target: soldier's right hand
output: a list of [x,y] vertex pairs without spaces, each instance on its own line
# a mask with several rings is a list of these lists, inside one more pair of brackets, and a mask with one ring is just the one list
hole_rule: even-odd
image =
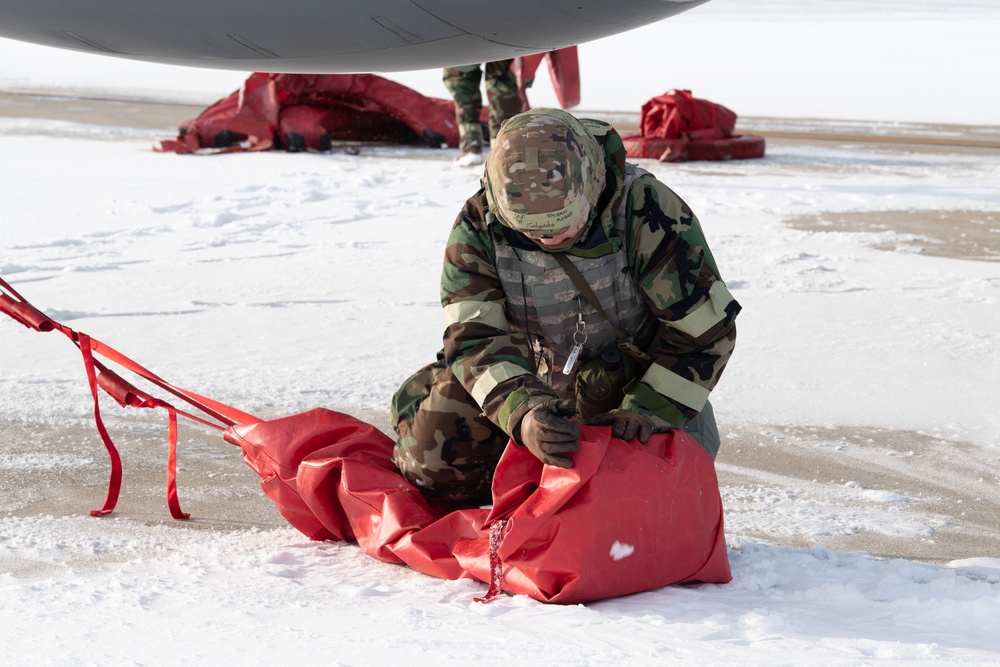
[[569,469],[574,465],[572,459],[563,455],[577,452],[580,429],[577,423],[567,418],[576,415],[575,401],[568,399],[552,399],[531,409],[523,418],[520,425],[520,442],[540,460],[546,464]]

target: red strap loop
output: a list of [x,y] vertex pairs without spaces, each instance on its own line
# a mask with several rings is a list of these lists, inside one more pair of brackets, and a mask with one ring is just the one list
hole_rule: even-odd
[[91,343],[94,352],[112,361],[133,372],[198,409],[228,426],[236,424],[248,424],[260,422],[259,418],[222,403],[176,386],[169,383],[131,359],[101,341],[91,339]]
[[28,303],[16,301],[5,294],[0,293],[0,312],[4,312],[23,325],[36,331],[45,332],[51,331],[54,327],[52,321],[46,316]]
[[97,378],[98,385],[123,407],[144,408],[165,408],[168,412],[168,451],[166,481],[166,494],[168,507],[173,518],[180,520],[189,518],[191,514],[181,511],[177,491],[176,476],[177,417],[178,411],[170,405],[141,391],[109,369],[97,364],[101,371]]
[[110,396],[123,407],[157,407],[151,404],[149,397],[109,369],[102,367],[97,379],[98,385]]

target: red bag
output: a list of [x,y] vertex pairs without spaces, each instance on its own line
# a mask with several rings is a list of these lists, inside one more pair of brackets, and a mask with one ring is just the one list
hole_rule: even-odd
[[498,555],[503,568],[503,589],[548,602],[573,603],[624,595],[678,583],[695,581],[725,583],[731,579],[723,522],[723,511],[713,460],[691,435],[680,429],[651,437],[646,445],[611,438],[610,427],[584,427],[572,470],[542,465],[529,451],[510,442],[497,468],[493,510],[486,523],[507,519]]
[[702,99],[694,98],[689,90],[671,90],[646,102],[642,107],[640,117],[640,132],[644,137],[651,138],[673,139],[684,137],[693,140],[721,139],[731,137],[735,128],[737,115],[724,106]]
[[723,513],[712,459],[690,435],[680,429],[652,437],[647,445],[610,438],[610,427],[584,427],[574,469],[543,466],[529,451],[510,442],[495,472],[493,509],[434,506],[400,474],[390,459],[394,442],[370,425],[340,413],[317,409],[299,415],[226,430],[225,439],[243,448],[245,461],[262,477],[261,487],[292,525],[313,539],[356,540],[365,553],[385,561],[403,563],[422,573],[447,579],[474,578],[502,590],[547,602],[574,603],[617,596],[688,581],[728,582],[731,578],[723,530]]
[[764,137],[749,135],[734,135],[737,115],[727,107],[702,99],[694,98],[689,90],[672,90],[646,101],[641,110],[639,133],[622,136],[628,158],[656,158],[663,162],[743,159],[763,157],[765,149]]
[[447,579],[472,578],[491,584],[485,601],[505,590],[547,602],[574,603],[628,594],[675,583],[694,581],[724,583],[731,579],[723,528],[723,512],[712,458],[683,429],[653,436],[646,445],[611,438],[610,427],[583,427],[572,470],[545,466],[528,451],[510,442],[495,470],[492,509],[430,502],[400,474],[391,459],[394,442],[372,425],[343,414],[320,408],[269,422],[173,385],[103,343],[46,317],[0,278],[0,312],[39,332],[61,331],[81,350],[94,402],[95,421],[112,461],[112,473],[105,505],[91,514],[102,515],[113,512],[122,480],[121,460],[100,418],[98,389],[104,390],[125,407],[165,408],[170,414],[167,486],[168,504],[174,518],[188,518],[178,503],[175,480],[176,415],[222,430],[219,425],[182,411],[137,389],[94,358],[97,354],[134,372],[225,425],[224,439],[241,447],[245,461],[261,478],[261,486],[290,524],[311,539],[355,540],[365,553],[388,562],[405,563],[419,572]]

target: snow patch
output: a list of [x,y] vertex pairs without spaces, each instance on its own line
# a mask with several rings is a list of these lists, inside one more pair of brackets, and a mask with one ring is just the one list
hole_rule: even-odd
[[611,548],[610,555],[615,561],[619,561],[632,555],[635,550],[634,546],[615,541]]

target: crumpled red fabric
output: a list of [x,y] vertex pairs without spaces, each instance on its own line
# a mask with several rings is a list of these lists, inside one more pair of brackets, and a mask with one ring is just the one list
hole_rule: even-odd
[[[373,426],[344,414],[320,408],[272,421],[229,427],[225,439],[243,449],[245,462],[262,477],[261,486],[290,524],[312,539],[356,541],[366,554],[387,562],[403,563],[422,573],[446,579],[470,578],[545,602],[576,603],[630,594],[672,584],[692,581],[723,583],[731,579],[723,522],[723,510],[712,458],[683,429],[653,436],[647,445],[612,438],[609,427],[584,427],[572,470],[545,466],[525,449],[510,442],[495,471],[492,509],[430,502],[401,475],[390,459],[394,442]],[[494,542],[494,566],[499,565],[499,578],[491,571],[490,528],[503,521],[499,543]]]
[[283,148],[291,150],[324,150],[330,148],[321,141],[370,141],[396,143],[420,143],[434,147],[458,145],[459,136],[455,116],[454,103],[450,100],[426,96],[401,84],[373,74],[278,74],[255,72],[248,77],[241,88],[205,109],[197,118],[182,122],[176,139],[162,141],[154,148],[159,152],[192,153],[222,153]]
[[695,98],[689,90],[674,89],[650,99],[642,106],[638,133],[623,135],[623,142],[629,158],[655,158],[663,162],[677,162],[697,160],[722,160],[760,158],[764,156],[765,142],[763,137],[752,135],[734,135],[737,114],[725,106],[703,99]]

